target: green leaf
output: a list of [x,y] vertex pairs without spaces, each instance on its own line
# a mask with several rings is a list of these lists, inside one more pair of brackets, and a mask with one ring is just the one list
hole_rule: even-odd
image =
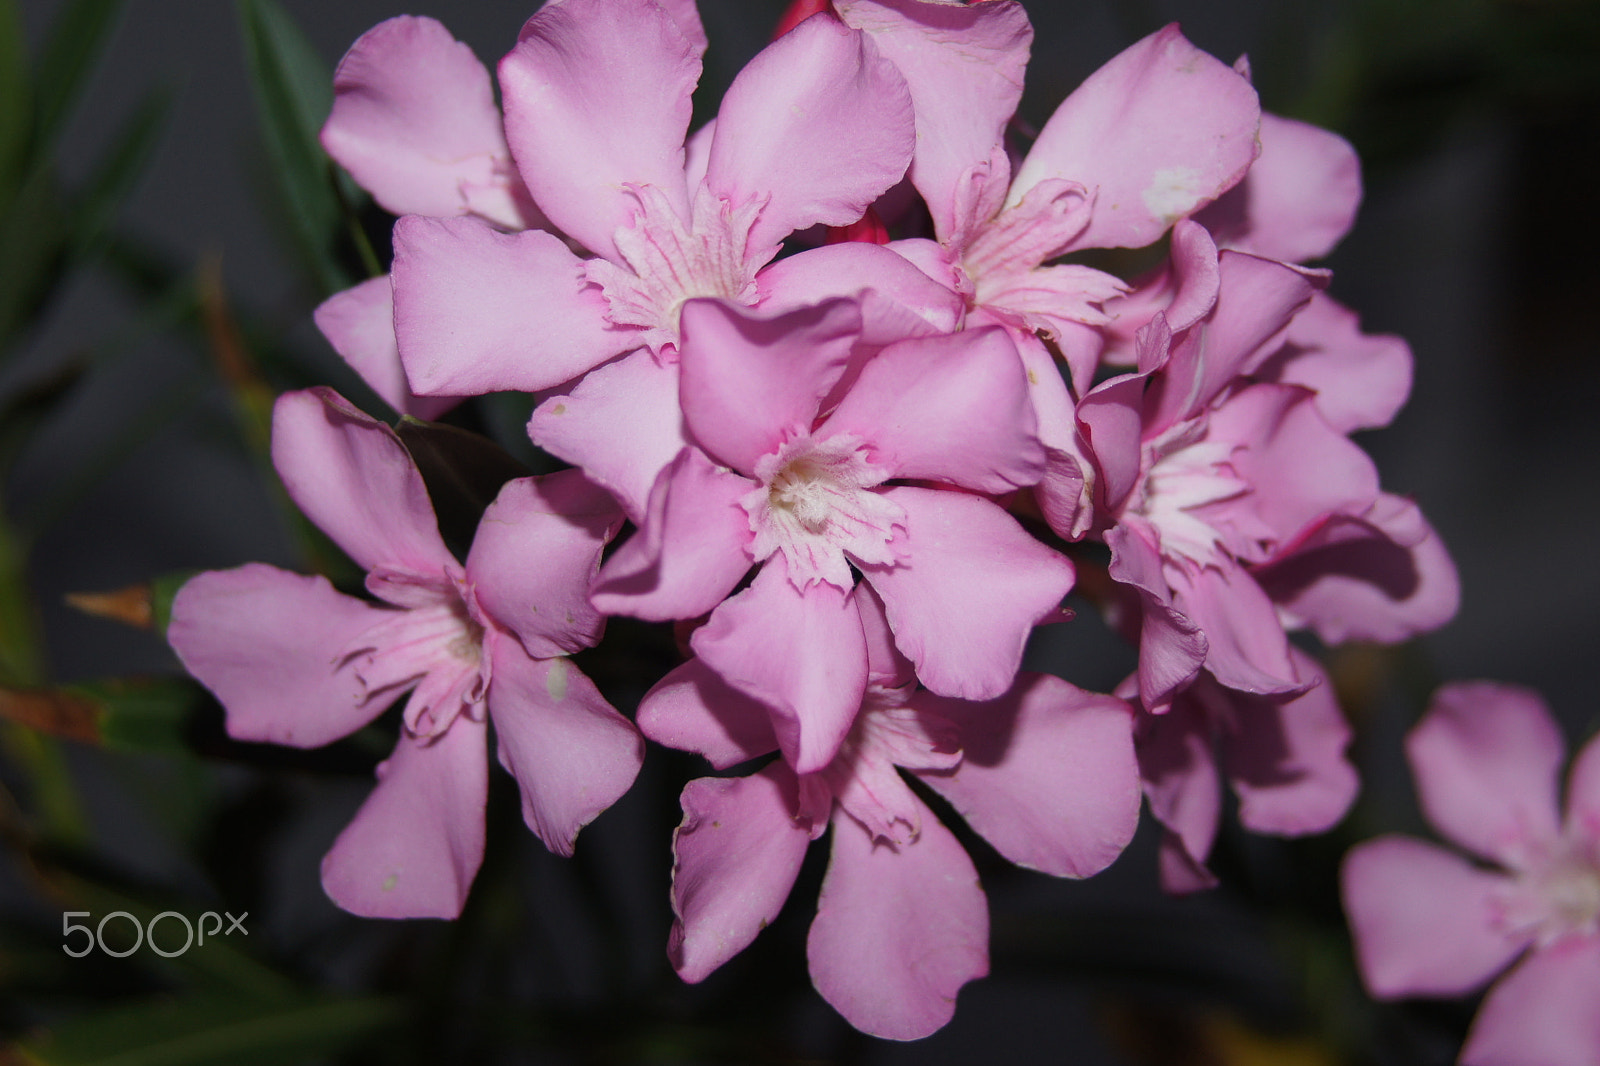
[[122,7],[122,0],[72,0],[56,21],[39,61],[36,85],[36,121],[32,156],[39,160],[47,155],[93,70],[96,61],[114,26]]
[[25,160],[31,128],[31,89],[23,29],[19,13],[13,0],[0,0],[0,214],[4,213],[8,207]]
[[119,1006],[70,1019],[18,1048],[25,1060],[45,1066],[246,1066],[257,1063],[275,1066],[333,1052],[366,1032],[395,1023],[401,1016],[399,1003],[381,998],[330,999],[305,997],[287,1001],[198,994],[175,1000],[159,999]]
[[353,282],[332,253],[343,224],[343,211],[334,178],[335,170],[316,137],[332,106],[332,73],[283,9],[273,0],[237,0],[236,4],[264,139],[300,248],[325,295],[346,287]]

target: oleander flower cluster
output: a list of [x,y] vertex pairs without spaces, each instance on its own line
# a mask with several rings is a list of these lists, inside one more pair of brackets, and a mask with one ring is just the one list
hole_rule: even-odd
[[[1410,351],[1398,338],[1365,334],[1315,267],[1350,227],[1361,192],[1357,158],[1337,135],[1262,112],[1245,62],[1223,63],[1168,26],[1114,57],[1065,99],[1028,144],[1013,125],[1033,34],[1016,0],[851,0],[797,4],[776,38],[736,75],[709,123],[689,129],[706,36],[692,0],[548,0],[492,74],[436,20],[398,16],[362,35],[340,65],[322,144],[397,220],[391,272],[332,297],[315,315],[330,344],[396,412],[427,420],[492,391],[533,394],[530,440],[572,468],[505,483],[460,561],[441,540],[423,477],[395,431],[325,388],[284,395],[274,417],[274,462],[293,499],[367,574],[363,596],[260,564],[200,575],[176,598],[169,638],[190,671],[218,695],[234,737],[314,747],[361,728],[403,698],[402,732],[371,796],[323,861],[327,893],[357,915],[454,917],[483,856],[488,744],[518,784],[528,827],[554,852],[569,854],[579,829],[629,789],[649,741],[702,755],[717,772],[686,785],[674,848],[672,965],[696,982],[746,947],[785,904],[809,845],[827,835],[830,855],[806,950],[815,987],[855,1027],[886,1038],[917,1039],[949,1021],[961,985],[987,972],[988,912],[972,859],[922,797],[931,791],[1010,862],[1065,878],[1105,869],[1133,837],[1143,799],[1165,832],[1160,877],[1174,892],[1205,888],[1227,780],[1248,830],[1289,835],[1325,830],[1341,818],[1357,788],[1345,724],[1321,666],[1288,637],[1394,642],[1439,626],[1454,613],[1458,588],[1451,560],[1414,502],[1387,492],[1351,433],[1390,422],[1410,390]],[[1034,627],[1059,623],[1077,578],[1138,652],[1137,671],[1108,695],[1021,666]],[[626,719],[569,660],[619,615],[678,626],[686,656]],[[1091,250],[1151,248],[1152,273],[1123,279],[1087,264]]]

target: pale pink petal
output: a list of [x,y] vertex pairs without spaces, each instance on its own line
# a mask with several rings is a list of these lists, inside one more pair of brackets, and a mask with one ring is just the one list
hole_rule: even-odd
[[1527,943],[1527,937],[1512,937],[1496,930],[1503,895],[1513,886],[1510,878],[1476,868],[1459,856],[1431,844],[1404,836],[1386,836],[1360,844],[1348,853],[1341,868],[1342,897],[1364,983],[1373,996],[1389,998],[1411,995],[1453,996],[1475,990],[1504,968]]
[[1318,292],[1307,306],[1296,315],[1287,332],[1287,343],[1252,373],[1259,379],[1306,386],[1316,391],[1316,406],[1334,429],[1343,433],[1389,425],[1408,397],[1412,382],[1412,353],[1400,336],[1362,334],[1357,314],[1324,294]]
[[1019,103],[1033,33],[1022,4],[1007,0],[965,6],[919,0],[843,0],[837,5],[840,17],[851,27],[869,33],[882,54],[896,65],[907,81],[916,117],[917,140],[909,177],[932,211],[937,237],[947,240],[955,230],[954,193],[964,171],[987,158],[992,148],[1003,142],[1005,129]]
[[1024,673],[1008,693],[996,700],[973,704],[920,693],[908,702],[958,724],[963,760],[952,772],[919,772],[918,777],[946,798],[970,826],[1013,863],[1060,877],[1088,877],[1110,865],[1134,836],[1141,802],[1140,778],[1133,745],[1133,709],[1115,697],[1086,692],[1052,675]]
[[797,818],[796,780],[786,766],[779,762],[745,778],[702,778],[689,782],[682,794],[683,821],[675,832],[672,901],[675,918],[667,953],[678,975],[687,982],[699,982],[742,949],[777,916],[789,894],[811,837],[809,824]]
[[634,726],[614,710],[585,675],[563,657],[531,659],[516,640],[503,636],[491,643],[492,675],[487,701],[498,743],[499,761],[519,782],[524,822],[555,854],[570,855],[578,831],[628,791],[642,763],[645,743]]
[[1153,242],[1173,223],[1205,205],[1239,181],[1255,157],[1260,104],[1248,80],[1185,40],[1174,23],[1133,45],[1099,69],[1065,100],[1046,124],[1013,181],[1008,204],[1017,203],[1037,183],[1054,178],[1078,182],[1097,195],[1093,220],[1074,247],[1139,247]]
[[329,388],[317,388],[281,394],[274,407],[271,457],[285,488],[300,510],[365,570],[384,567],[431,575],[456,564],[438,533],[433,509],[418,469],[391,429],[361,412]]
[[486,726],[462,715],[440,736],[423,740],[404,733],[391,756],[376,769],[379,783],[322,861],[321,878],[325,893],[343,909],[366,918],[458,917],[483,856],[487,794]]
[[569,393],[548,399],[534,410],[528,429],[532,442],[562,459],[582,467],[591,478],[618,497],[628,517],[636,523],[643,520],[653,486],[660,472],[675,459],[686,444],[679,401],[679,370],[676,363],[663,367],[644,349],[598,368],[586,375]]
[[396,412],[430,422],[458,404],[462,397],[444,396],[419,397],[412,392],[400,359],[395,333],[391,278],[387,275],[370,279],[334,295],[317,307],[313,314],[315,324],[339,355]]
[[1532,953],[1490,990],[1469,1032],[1460,1060],[1464,1066],[1585,1066],[1600,1061],[1600,936],[1574,937]]
[[890,489],[885,494],[905,510],[908,560],[896,566],[863,566],[863,573],[883,601],[900,650],[917,666],[917,674],[926,686],[941,695],[974,700],[996,699],[1012,685],[1026,641],[1034,626],[1056,612],[1073,583],[1074,571],[1069,560],[1030,537],[1014,519],[988,500],[956,491],[903,486]]
[[982,492],[1000,494],[1036,483],[1044,474],[1045,454],[1036,432],[1037,423],[1025,368],[1006,330],[992,327],[892,344],[866,363],[854,385],[818,433],[851,433],[867,443],[870,461],[890,471],[890,477],[943,481]]
[[[1078,450],[1074,402],[1060,363],[1045,344],[1036,335],[1015,333],[1011,334],[1023,363],[1030,400],[1037,421],[1039,441],[1047,448],[1070,454]],[[1075,388],[1081,369],[1086,382],[1091,379],[1098,360],[1099,346],[1073,345],[1066,353],[1066,366]],[[1080,352],[1090,358],[1080,360],[1074,357]]]
[[1344,817],[1359,790],[1359,776],[1345,755],[1352,733],[1339,707],[1331,681],[1313,658],[1291,647],[1291,654],[1302,677],[1320,679],[1305,694],[1285,701],[1208,686],[1205,696],[1227,701],[1220,738],[1223,767],[1239,800],[1239,822],[1254,832],[1291,836],[1328,831]]
[[735,77],[721,105],[705,184],[734,206],[769,197],[750,233],[746,252],[764,260],[789,233],[818,224],[841,226],[857,221],[873,201],[901,179],[911,158],[915,135],[912,103],[902,75],[863,35],[827,14],[809,19],[765,48]]
[[1371,508],[1379,493],[1378,473],[1370,457],[1344,435],[1331,428],[1316,409],[1313,394],[1290,386],[1259,384],[1238,390],[1211,414],[1207,439],[1239,445],[1227,461],[1237,476],[1252,487],[1252,491],[1237,500],[1212,505],[1207,514],[1223,519],[1234,509],[1248,511],[1277,535],[1279,545],[1290,543],[1317,521],[1333,514],[1362,515]]
[[1222,785],[1214,755],[1211,731],[1203,711],[1192,702],[1179,700],[1165,713],[1140,717],[1136,738],[1139,767],[1152,816],[1166,829],[1160,851],[1159,867],[1163,889],[1174,894],[1184,894],[1213,887],[1217,881],[1204,864],[1214,843],[1219,826],[1222,803]]
[[810,431],[821,402],[844,372],[862,324],[859,308],[853,300],[837,299],[784,314],[748,310],[719,300],[699,299],[687,302],[682,309],[680,353],[680,393],[685,424],[691,437],[713,458],[747,476],[753,476],[757,461],[789,440]]
[[1558,774],[1565,757],[1565,741],[1540,696],[1530,689],[1487,681],[1454,683],[1439,688],[1423,720],[1407,735],[1406,748],[1422,809],[1435,830],[1458,845],[1514,869],[1522,868],[1539,848],[1555,839],[1559,833]]
[[604,621],[589,601],[589,586],[599,566],[601,551],[620,526],[623,518],[614,500],[575,469],[507,482],[481,519],[466,562],[466,574],[478,605],[500,626],[514,633],[531,656],[543,658],[574,652],[598,642]]
[[678,28],[690,43],[697,55],[703,55],[708,43],[706,35],[695,0],[654,0],[671,15]]
[[646,737],[671,748],[699,753],[719,771],[774,751],[778,745],[766,705],[728,685],[715,672],[695,657],[671,671],[645,694],[638,707],[637,724]]
[[1130,293],[1106,303],[1105,310],[1115,319],[1105,330],[1108,345],[1106,359],[1110,365],[1131,365],[1137,362],[1137,334],[1159,313],[1164,315],[1169,328],[1175,332],[1185,331],[1211,311],[1217,300],[1221,281],[1217,248],[1205,227],[1191,220],[1180,220],[1172,229],[1169,259],[1153,274],[1140,281]]
[[653,621],[694,618],[711,610],[730,592],[754,563],[749,547],[752,537],[748,516],[739,502],[755,486],[749,481],[715,464],[696,448],[686,447],[659,477],[640,528],[604,564],[594,585],[593,602],[602,613],[631,615]]
[[1242,182],[1195,218],[1213,232],[1219,245],[1286,262],[1306,262],[1327,255],[1351,228],[1362,194],[1360,163],[1353,147],[1338,134],[1301,122],[1263,112],[1259,133],[1261,152]]
[[1175,608],[1205,634],[1208,644],[1206,667],[1224,686],[1255,694],[1286,694],[1304,691],[1310,682],[1299,676],[1291,658],[1286,634],[1271,602],[1247,571],[1225,558],[1214,566],[1202,568],[1174,567],[1168,573]]
[[760,307],[769,312],[788,312],[835,297],[860,298],[867,289],[914,314],[940,333],[952,332],[959,326],[964,307],[962,299],[951,289],[934,281],[904,257],[885,246],[852,241],[806,250],[771,264],[756,275]]
[[425,395],[478,395],[495,391],[538,391],[564,383],[617,354],[637,346],[638,330],[609,326],[603,294],[586,282],[582,263],[560,239],[539,229],[505,234],[473,218],[443,219],[408,216],[395,224],[393,272],[396,334],[400,355],[413,389]]
[[748,588],[724,602],[690,640],[695,653],[730,685],[767,705],[774,716],[773,725],[786,759],[798,774],[821,770],[831,761],[860,707],[867,678],[867,648],[855,597],[826,582],[816,582],[799,591],[790,580],[782,554],[770,558]]
[[612,236],[632,221],[637,202],[625,186],[649,184],[659,189],[685,220],[689,215],[684,175],[684,141],[691,115],[691,94],[700,74],[699,49],[661,5],[617,0],[567,0],[540,9],[523,27],[517,46],[499,63],[506,133],[519,169],[535,201],[559,228],[610,261],[621,261]]
[[392,692],[372,700],[353,674],[339,672],[341,653],[365,631],[392,617],[394,611],[336,592],[326,578],[295,574],[255,562],[232,570],[204,572],[185,583],[174,599],[166,637],[186,669],[215,695],[227,712],[226,727],[233,738],[310,748],[327,744],[367,724],[390,703]]
[[869,683],[886,688],[899,688],[915,680],[914,666],[898,649],[881,599],[869,584],[857,584],[855,595],[863,625],[868,655]]
[[833,820],[832,853],[806,948],[812,979],[819,993],[856,1029],[885,1039],[912,1040],[932,1034],[952,1018],[959,989],[970,980],[987,975],[988,916],[985,897],[970,859],[954,836],[917,800],[923,832],[914,841],[901,845],[875,839],[847,814],[837,812]]
[[1095,504],[1109,515],[1121,510],[1131,493],[1139,486],[1144,470],[1142,455],[1144,428],[1141,411],[1148,382],[1146,374],[1120,376],[1101,383],[1085,396],[1075,412],[1086,448],[1096,470]]
[[1193,682],[1206,661],[1209,645],[1205,633],[1172,604],[1172,595],[1164,574],[1161,557],[1153,542],[1142,533],[1124,524],[1106,531],[1105,539],[1113,554],[1108,570],[1112,578],[1137,590],[1140,605],[1138,638],[1139,658],[1137,677],[1139,698],[1148,711],[1164,711],[1177,693]]
[[[463,187],[494,182],[501,185],[521,184],[508,170],[510,158],[488,72],[468,46],[455,40],[439,22],[427,17],[399,16],[379,24],[360,37],[341,61],[334,75],[334,106],[320,134],[323,147],[385,209],[396,215],[454,216],[469,210]],[[493,220],[515,229],[534,222],[516,211],[499,210]]]

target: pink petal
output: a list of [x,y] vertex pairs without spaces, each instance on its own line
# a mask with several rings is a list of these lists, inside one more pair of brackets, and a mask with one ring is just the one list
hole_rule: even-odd
[[676,917],[668,947],[669,958],[683,981],[698,982],[744,948],[777,916],[790,891],[811,838],[809,825],[796,817],[797,801],[795,776],[780,762],[744,778],[702,778],[690,782],[681,794],[684,819],[674,835],[673,908]]
[[1047,123],[1015,177],[1007,204],[1016,204],[1037,183],[1054,178],[1081,183],[1097,195],[1093,221],[1074,247],[1138,247],[1151,243],[1174,222],[1200,208],[1239,181],[1254,159],[1260,110],[1255,91],[1243,77],[1186,41],[1174,23],[1133,45],[1099,69],[1066,99]]
[[758,460],[792,438],[810,431],[821,402],[844,371],[861,328],[860,310],[853,300],[836,300],[784,314],[750,311],[722,301],[701,299],[686,302],[681,315],[680,392],[687,432],[716,460],[750,477]]
[[456,564],[438,533],[433,508],[415,464],[390,428],[359,411],[329,388],[317,388],[281,394],[273,413],[272,459],[288,493],[304,514],[365,570],[386,567],[421,574],[436,573]]
[[990,328],[891,344],[866,364],[854,385],[819,433],[852,433],[868,444],[870,461],[891,471],[891,477],[942,481],[983,492],[998,494],[1037,483],[1044,474],[1045,461],[1025,368],[1005,329]]
[[818,991],[852,1026],[871,1035],[894,1040],[914,1040],[935,1032],[952,1018],[957,994],[966,981],[987,975],[988,918],[985,898],[972,863],[953,835],[917,800],[923,832],[904,846],[874,839],[848,815],[838,812],[833,819],[832,852],[807,947],[811,976]]
[[886,688],[899,688],[915,680],[914,666],[900,651],[896,645],[882,600],[868,583],[856,585],[855,596],[861,616],[868,654],[868,683]]
[[860,298],[867,289],[918,316],[938,333],[952,333],[959,325],[965,306],[957,293],[933,280],[904,257],[884,246],[854,241],[809,249],[766,266],[757,276],[760,306],[768,312],[789,312],[836,297]]
[[494,183],[508,188],[491,220],[514,229],[536,222],[515,209],[508,186],[519,181],[506,173],[510,158],[488,72],[466,44],[456,41],[440,23],[427,17],[398,16],[379,24],[356,41],[334,74],[334,106],[320,134],[323,146],[385,209],[397,215],[455,216],[469,210],[464,188]]
[[426,741],[403,734],[391,757],[377,768],[378,785],[322,860],[322,886],[330,898],[343,909],[359,916],[379,918],[458,917],[483,856],[487,794],[486,727],[462,714],[444,734]]
[[1558,836],[1557,777],[1565,755],[1564,740],[1540,696],[1529,689],[1486,681],[1448,684],[1437,691],[1426,715],[1407,736],[1406,749],[1423,811],[1436,831],[1463,847],[1514,869],[1521,869],[1540,847]]
[[768,46],[737,75],[722,101],[706,179],[707,186],[734,206],[770,196],[750,233],[747,254],[764,259],[791,232],[819,224],[842,226],[857,221],[871,203],[902,178],[911,159],[915,133],[912,103],[905,81],[894,65],[879,55],[868,38],[828,15],[810,18]]
[[850,26],[869,34],[881,53],[896,65],[907,81],[916,117],[917,140],[909,177],[932,210],[937,237],[947,240],[955,230],[954,193],[964,171],[989,157],[990,150],[1003,142],[1005,129],[1019,103],[1033,33],[1022,4],[1007,0],[965,6],[909,0],[844,0],[838,5],[840,17]]
[[433,420],[459,403],[461,397],[443,396],[419,397],[412,392],[401,363],[395,335],[391,279],[387,275],[370,279],[331,297],[315,309],[313,316],[316,325],[336,351],[386,403],[397,412],[427,421]]
[[863,573],[883,601],[899,648],[915,665],[922,683],[940,695],[973,700],[995,699],[1011,687],[1031,628],[1057,610],[1073,583],[1074,572],[1069,560],[1030,537],[1017,522],[990,501],[960,492],[903,486],[890,489],[885,493],[905,510],[909,559],[900,565],[863,567]]
[[499,625],[511,631],[535,659],[575,652],[598,643],[604,621],[589,601],[589,586],[599,566],[601,551],[620,526],[623,518],[614,500],[575,469],[507,482],[481,519],[465,567],[477,604]]
[[[645,349],[591,371],[569,393],[550,398],[535,409],[527,429],[534,443],[562,459],[582,467],[593,480],[610,490],[621,502],[627,516],[637,524],[644,518],[652,489],[660,472],[675,459],[686,444],[679,401],[679,366],[661,366]],[[616,432],[619,426],[627,426],[627,433]]]
[[1211,888],[1218,882],[1204,864],[1214,843],[1219,826],[1222,804],[1221,781],[1214,755],[1210,727],[1200,707],[1189,701],[1176,701],[1166,713],[1141,717],[1136,735],[1139,766],[1152,816],[1166,829],[1159,858],[1163,890],[1180,894]]
[[1600,855],[1600,738],[1598,733],[1596,738],[1591,738],[1574,760],[1569,775],[1567,798],[1567,834],[1588,841],[1594,854]]
[[1357,314],[1319,292],[1288,326],[1287,343],[1253,373],[1256,378],[1306,386],[1316,391],[1316,407],[1333,428],[1342,433],[1388,425],[1406,401],[1412,384],[1412,353],[1405,341],[1397,336],[1362,334]]
[[[1049,449],[1070,453],[1077,451],[1077,433],[1073,398],[1057,358],[1036,335],[1012,332],[1011,337],[1021,358],[1028,386],[1029,398],[1037,421],[1039,441]],[[1098,362],[1099,344],[1077,347],[1066,353],[1066,368],[1075,384],[1081,368],[1086,382],[1090,379]],[[1091,357],[1083,360],[1073,358],[1079,351]]]
[[1169,328],[1176,333],[1187,330],[1213,309],[1220,291],[1220,273],[1217,247],[1205,227],[1191,220],[1181,220],[1173,226],[1169,260],[1155,272],[1138,283],[1132,292],[1106,303],[1105,308],[1115,319],[1106,329],[1108,346],[1107,361],[1113,365],[1127,365],[1136,362],[1137,334],[1159,313],[1163,314]]
[[354,676],[339,673],[339,654],[364,632],[393,616],[392,611],[337,592],[325,578],[298,575],[263,564],[248,564],[234,570],[205,572],[186,582],[173,601],[167,638],[188,672],[203,683],[225,707],[230,737],[309,748],[325,745],[367,724],[390,703],[392,692],[370,701]]
[[1206,661],[1210,643],[1197,625],[1174,607],[1159,553],[1150,539],[1128,525],[1120,525],[1107,531],[1104,538],[1113,553],[1108,571],[1115,580],[1137,590],[1140,605],[1138,643],[1138,695],[1146,710],[1164,712],[1176,694],[1194,681]]
[[577,832],[628,791],[642,763],[645,748],[640,733],[603,698],[591,681],[565,658],[532,659],[514,639],[502,637],[492,643],[492,676],[487,704],[498,741],[499,761],[520,785],[523,817],[529,828],[557,855],[571,855]]
[[1512,886],[1510,878],[1475,868],[1465,860],[1434,845],[1408,837],[1388,836],[1360,844],[1346,855],[1341,871],[1342,895],[1364,984],[1375,997],[1390,998],[1413,995],[1453,996],[1473,991],[1503,969],[1527,944],[1527,937],[1510,937],[1496,930],[1500,896]]
[[823,769],[832,759],[860,707],[866,684],[867,662],[865,638],[855,598],[826,582],[816,582],[799,591],[789,579],[781,553],[766,563],[748,588],[724,602],[690,640],[695,653],[731,686],[768,706],[774,716],[773,725],[786,759],[798,774]]
[[1204,696],[1226,700],[1221,739],[1223,765],[1239,801],[1239,822],[1254,832],[1294,836],[1328,831],[1343,818],[1358,793],[1358,774],[1345,755],[1352,733],[1340,710],[1331,681],[1313,658],[1291,647],[1291,654],[1302,677],[1320,679],[1305,694],[1285,701],[1239,693],[1208,684]]
[[1219,245],[1286,262],[1305,262],[1326,256],[1350,229],[1362,196],[1360,162],[1352,146],[1336,133],[1263,112],[1259,133],[1261,152],[1243,180],[1195,219],[1212,231]]
[[1600,936],[1574,937],[1533,953],[1490,990],[1475,1020],[1461,1055],[1462,1066],[1562,1066],[1600,1062]]
[[778,747],[766,705],[730,686],[699,659],[694,657],[668,673],[641,699],[636,720],[645,737],[669,747],[699,753],[719,771],[774,751]]
[[1144,471],[1142,456],[1144,429],[1141,413],[1148,380],[1145,374],[1119,376],[1097,385],[1077,406],[1075,414],[1089,454],[1097,471],[1096,504],[1109,515],[1122,509],[1129,496],[1139,484]]
[[684,140],[691,114],[691,94],[700,74],[699,49],[661,5],[610,0],[566,0],[540,9],[523,27],[517,46],[500,62],[499,74],[504,104],[506,134],[521,173],[537,204],[561,230],[610,261],[620,261],[612,235],[632,221],[636,202],[624,187],[629,184],[657,186],[686,220],[689,215],[684,177]]
[[687,447],[659,477],[640,527],[606,562],[594,584],[593,603],[604,614],[627,614],[653,621],[694,618],[715,608],[753,565],[749,518],[738,502],[754,487],[751,482],[713,463],[697,448]]
[[923,772],[917,775],[952,804],[970,826],[1013,863],[1060,877],[1087,877],[1109,866],[1134,836],[1141,800],[1139,772],[1134,753],[1132,708],[1120,699],[1083,691],[1052,675],[1024,673],[1006,696],[982,704],[951,700],[924,693],[913,697],[910,706],[927,709],[959,725],[963,759],[951,773]]
[[1173,605],[1207,637],[1206,667],[1224,686],[1259,695],[1299,693],[1310,683],[1297,674],[1285,632],[1271,602],[1250,575],[1230,559],[1202,569],[1173,568],[1167,573],[1174,592]]
[[413,388],[424,394],[477,395],[495,391],[533,392],[559,385],[637,344],[638,330],[612,328],[605,318],[605,297],[585,280],[582,263],[560,239],[540,229],[504,234],[473,218],[443,219],[409,216],[396,223],[394,238],[395,330],[403,363]]

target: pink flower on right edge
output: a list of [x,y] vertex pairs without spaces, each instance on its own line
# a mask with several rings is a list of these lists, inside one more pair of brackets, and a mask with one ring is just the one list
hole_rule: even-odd
[[1564,821],[1556,792],[1566,746],[1541,697],[1527,689],[1490,682],[1467,682],[1442,687],[1421,723],[1407,736],[1406,749],[1423,811],[1438,833],[1500,869],[1486,869],[1433,844],[1396,834],[1363,843],[1347,855],[1342,872],[1343,897],[1364,982],[1374,997],[1457,996],[1477,990],[1521,955],[1521,960],[1490,990],[1472,1026],[1460,1058],[1462,1066],[1595,1066],[1600,1063],[1600,736],[1590,740],[1571,766]]

